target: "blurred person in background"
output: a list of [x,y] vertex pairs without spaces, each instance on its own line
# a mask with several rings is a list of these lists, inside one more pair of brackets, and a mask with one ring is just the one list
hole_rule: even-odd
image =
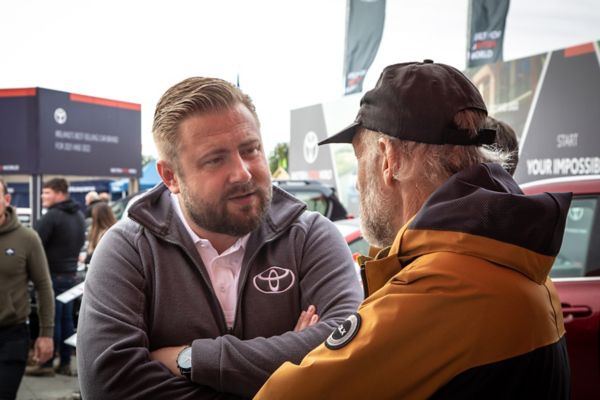
[[105,202],[101,202],[100,204],[96,204],[92,210],[90,230],[88,236],[88,243],[86,249],[86,256],[84,262],[87,266],[91,261],[93,253],[102,237],[110,227],[117,222],[116,218],[110,206]]
[[107,203],[110,203],[111,199],[111,197],[110,193],[106,192],[100,192],[98,195],[100,200]]
[[95,251],[86,280],[78,328],[77,357],[80,386],[84,399],[227,399],[252,397],[273,371],[286,360],[300,361],[305,354],[324,340],[331,330],[356,309],[362,298],[349,247],[333,223],[319,213],[306,211],[306,205],[273,185],[263,148],[258,117],[251,99],[235,86],[221,79],[196,77],[187,79],[173,86],[160,99],[155,112],[153,132],[160,157],[157,164],[162,183],[145,194],[130,207],[127,218],[121,220],[104,235]]
[[562,311],[556,289],[548,275],[560,248],[572,193],[555,193],[526,196],[503,166],[507,153],[483,148],[495,142],[495,131],[484,128],[487,109],[476,87],[458,69],[427,60],[386,66],[375,87],[364,95],[354,124],[320,143],[351,143],[358,161],[357,187],[360,197],[362,233],[369,243],[381,249],[373,258],[359,257],[366,297],[360,308],[299,364],[287,363],[277,370],[258,393],[256,399],[429,399],[568,399],[570,392],[570,373]]
[[15,399],[27,362],[30,338],[28,319],[31,309],[28,282],[33,282],[37,297],[38,326],[39,330],[33,349],[33,360],[40,365],[50,359],[53,354],[54,298],[47,262],[43,247],[40,239],[34,230],[21,225],[14,209],[10,205],[11,198],[6,183],[0,177],[0,400]]
[[[79,255],[85,242],[85,228],[84,217],[77,203],[69,197],[68,188],[68,182],[63,178],[53,178],[43,184],[42,191],[42,206],[48,210],[40,219],[35,227],[42,241],[47,259],[56,297],[77,284],[77,268]],[[54,346],[60,357],[56,372],[65,375],[73,375],[70,365],[72,352],[72,347],[63,342],[74,333],[73,312],[73,302],[63,303],[55,299]],[[30,376],[53,376],[55,372],[52,359],[41,366],[27,369],[26,374]]]
[[96,204],[101,203],[102,201],[99,196],[99,194],[95,191],[91,191],[87,193],[86,194],[84,199],[86,207],[84,215],[86,219],[91,218],[91,212],[93,208]]

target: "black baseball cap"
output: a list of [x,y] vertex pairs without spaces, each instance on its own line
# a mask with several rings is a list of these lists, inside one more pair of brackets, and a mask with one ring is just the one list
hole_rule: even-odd
[[320,142],[319,145],[333,143],[351,143],[358,126],[362,127],[404,140],[433,144],[477,145],[492,144],[495,138],[495,129],[483,129],[473,138],[468,130],[458,129],[454,123],[454,116],[462,110],[471,109],[482,110],[487,116],[487,109],[478,90],[471,81],[456,68],[428,60],[422,62],[413,62],[390,65],[384,69],[374,89],[367,92],[361,99],[359,111],[354,123],[344,129],[340,132]]

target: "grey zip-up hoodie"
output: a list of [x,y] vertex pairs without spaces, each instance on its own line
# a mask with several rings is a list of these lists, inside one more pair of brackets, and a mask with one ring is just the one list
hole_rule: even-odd
[[[86,281],[84,296],[80,312],[77,343],[80,386],[84,399],[200,399],[252,397],[270,375],[285,361],[299,362],[308,351],[320,344],[350,313],[355,312],[362,296],[349,248],[335,226],[320,214],[306,211],[304,204],[278,188],[273,187],[273,200],[264,222],[250,235],[239,279],[238,302],[233,329],[228,332],[223,314],[204,265],[190,237],[173,209],[167,188],[160,184],[130,208],[128,220],[121,221],[106,233],[95,252]],[[149,360],[149,352],[162,347],[183,345],[192,343],[192,382],[173,376],[161,363]],[[314,304],[320,317],[319,323],[298,333],[292,331],[299,316],[310,304]]]

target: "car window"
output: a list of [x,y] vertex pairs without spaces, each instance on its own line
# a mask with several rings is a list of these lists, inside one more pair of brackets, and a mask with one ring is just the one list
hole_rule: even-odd
[[589,252],[590,240],[592,233],[592,228],[597,206],[597,198],[573,198],[568,215],[562,245],[559,253],[552,268],[550,275],[552,277],[580,277],[586,275],[587,256]]
[[325,196],[319,192],[315,191],[299,191],[297,192],[293,192],[294,196],[307,204],[307,208],[312,211],[316,211],[326,216],[328,206],[328,202]]
[[347,211],[343,204],[337,199],[335,188],[318,181],[312,180],[274,180],[273,184],[291,194],[306,204],[308,210],[319,212],[330,220],[335,221],[348,218],[349,216]]

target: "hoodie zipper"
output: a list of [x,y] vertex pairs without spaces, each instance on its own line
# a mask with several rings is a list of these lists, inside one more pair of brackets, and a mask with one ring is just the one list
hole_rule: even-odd
[[[197,270],[200,274],[211,296],[211,306],[214,313],[216,309],[216,313],[220,324],[220,330],[222,334],[230,334],[233,332],[233,328],[229,328],[227,325],[223,310],[219,302],[213,287],[209,276],[205,266],[202,267],[196,263],[193,257],[188,249],[181,243],[163,237],[163,241],[164,240],[182,249],[193,265]],[[237,310],[236,313],[237,316]]]

